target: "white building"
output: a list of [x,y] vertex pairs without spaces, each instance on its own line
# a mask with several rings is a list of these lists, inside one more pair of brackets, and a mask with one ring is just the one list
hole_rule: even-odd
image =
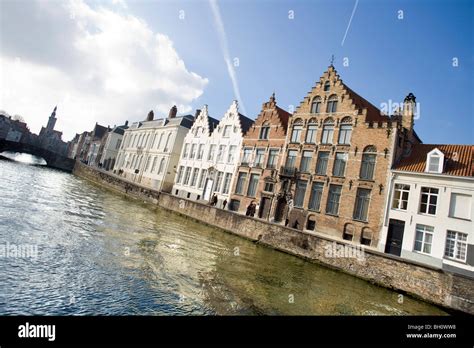
[[439,145],[415,144],[409,155],[401,160],[392,171],[389,196],[379,250],[452,272],[474,276],[474,207],[473,203],[474,189],[474,172],[473,168],[474,145]]
[[123,138],[125,130],[128,128],[128,121],[126,121],[124,125],[114,127],[107,135],[102,152],[100,162],[105,170],[109,170],[113,168],[115,164],[116,160]]
[[239,113],[237,101],[233,101],[230,107],[221,120],[217,121],[209,116],[207,106],[205,106],[197,118],[195,123],[186,136],[181,154],[172,194],[176,196],[197,200],[209,201],[215,193],[218,199],[217,206],[222,208],[224,200],[229,202],[229,194],[232,187],[244,135],[251,126],[254,121]]
[[133,123],[124,133],[121,149],[119,151],[114,169],[116,173],[128,179],[145,186],[166,192],[171,192],[183,141],[188,131],[192,127],[194,120],[194,116],[190,115],[176,117],[177,109],[174,105],[167,118],[153,120],[154,116],[152,110],[148,115],[147,120]]

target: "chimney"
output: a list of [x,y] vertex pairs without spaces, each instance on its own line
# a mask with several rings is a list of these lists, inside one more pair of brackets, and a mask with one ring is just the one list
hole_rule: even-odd
[[170,110],[169,113],[168,117],[169,119],[174,118],[176,117],[177,113],[177,108],[175,104]]
[[152,109],[148,114],[146,120],[147,121],[152,121],[154,118],[154,113]]
[[125,126],[128,126],[128,120],[125,121]]
[[201,110],[200,109],[196,109],[196,111],[194,117],[196,120],[201,113]]

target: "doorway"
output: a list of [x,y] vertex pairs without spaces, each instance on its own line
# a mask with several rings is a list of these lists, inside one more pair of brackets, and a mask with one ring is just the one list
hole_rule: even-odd
[[285,197],[282,197],[278,199],[277,204],[275,211],[275,222],[280,222],[283,220],[285,211],[286,209],[287,202]]
[[266,197],[262,197],[260,204],[258,215],[259,218],[264,218],[266,219],[268,217],[271,205],[270,204],[270,198]]
[[404,228],[405,222],[400,220],[390,219],[389,221],[389,225],[386,244],[385,249],[385,253],[394,254],[392,255],[400,256],[401,254],[402,244],[404,232]]
[[205,201],[209,201],[213,184],[213,180],[208,178],[207,180],[206,178],[206,182],[204,190],[203,198]]

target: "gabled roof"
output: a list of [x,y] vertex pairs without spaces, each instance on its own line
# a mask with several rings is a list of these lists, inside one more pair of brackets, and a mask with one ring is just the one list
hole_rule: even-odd
[[426,168],[427,154],[435,148],[439,149],[444,155],[444,165],[442,174],[446,175],[466,177],[474,177],[474,145],[456,145],[418,144],[414,144],[409,155],[401,159],[401,160],[398,164],[394,166],[394,170],[413,172],[424,173]]
[[255,121],[239,113],[238,115],[239,117],[242,133],[243,134],[245,134],[250,128],[253,124],[254,122]]

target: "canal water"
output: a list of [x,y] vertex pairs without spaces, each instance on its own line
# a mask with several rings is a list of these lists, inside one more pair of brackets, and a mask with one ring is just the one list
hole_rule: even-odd
[[[38,166],[0,160],[0,247],[4,249],[0,256],[0,315],[258,315],[442,315],[446,313],[439,308],[341,273],[265,247],[163,210],[119,196],[72,175]],[[36,253],[18,253],[27,246],[31,246]],[[12,251],[16,246],[17,254]]]

